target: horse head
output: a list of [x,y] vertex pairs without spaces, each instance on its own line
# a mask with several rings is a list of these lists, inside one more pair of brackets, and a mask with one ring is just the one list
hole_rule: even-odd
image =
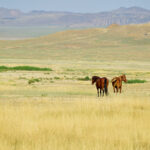
[[97,80],[97,79],[101,78],[97,76],[93,76],[92,79],[92,86]]
[[121,76],[122,81],[127,82],[126,75],[125,74]]

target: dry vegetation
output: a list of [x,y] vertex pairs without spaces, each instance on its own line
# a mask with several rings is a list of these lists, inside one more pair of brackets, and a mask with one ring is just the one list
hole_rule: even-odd
[[149,118],[150,112],[150,104],[148,99],[142,99],[120,98],[104,98],[102,102],[94,98],[77,98],[79,99],[72,98],[68,99],[64,98],[51,98],[46,100],[40,100],[34,101],[30,100],[18,101],[13,100],[4,102],[5,101],[0,102],[0,148],[4,150],[9,150],[13,149],[18,150],[44,150],[42,149],[51,150],[74,150],[79,149],[92,150],[117,150],[150,150],[150,136],[149,132],[150,126]]
[[[126,66],[121,71],[119,65],[117,69],[112,70],[110,65],[106,63],[103,63],[106,69],[97,68],[97,63],[88,65],[84,63],[79,65],[75,68],[69,68],[70,64],[64,66],[63,64],[53,64],[52,66],[53,71],[48,72],[42,71],[14,71],[0,72],[0,89],[1,93],[0,98],[0,149],[7,150],[41,150],[45,149],[50,150],[74,150],[79,149],[92,150],[117,150],[150,150],[150,124],[149,120],[150,110],[150,104],[149,100],[150,94],[150,72],[147,71],[147,67],[141,67],[143,70],[139,69],[140,64],[134,71]],[[84,81],[76,79],[79,77],[84,78],[87,74],[90,78],[92,74],[105,76],[106,74],[110,78],[125,71],[128,79],[133,79],[137,78],[146,80],[146,83],[128,84],[123,84],[123,93],[116,96],[112,90],[111,83],[109,86],[109,96],[97,98],[96,87],[91,85],[91,81]],[[31,79],[38,79],[37,82],[29,83]],[[95,69],[90,70],[92,65]],[[81,68],[85,65],[85,69]]]
[[[107,29],[92,29],[81,31],[70,31],[63,33],[59,33],[38,39],[34,39],[22,41],[4,41],[0,46],[0,54],[3,59],[1,59],[1,65],[8,66],[8,68],[13,68],[16,66],[34,66],[42,68],[51,68],[53,71],[5,70],[0,70],[0,149],[5,150],[74,150],[78,149],[83,150],[150,150],[150,123],[149,119],[150,113],[150,60],[148,59],[150,55],[149,46],[149,33],[148,25],[140,25],[136,27],[132,26],[112,26]],[[127,79],[134,80],[142,80],[147,82],[143,83],[123,84],[123,93],[117,95],[113,93],[111,83],[109,86],[109,96],[97,98],[96,87],[91,85],[91,81],[87,80],[80,80],[91,78],[92,75],[106,76],[110,79],[114,76],[119,75],[123,73],[127,74]],[[130,33],[137,31],[137,36]],[[125,40],[126,35],[129,40]],[[126,31],[130,31],[128,35]],[[144,35],[145,31],[148,35]],[[141,44],[137,44],[140,40]]]

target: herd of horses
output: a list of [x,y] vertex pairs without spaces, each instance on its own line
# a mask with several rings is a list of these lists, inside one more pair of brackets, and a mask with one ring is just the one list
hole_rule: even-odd
[[[108,88],[109,82],[108,78],[104,77],[100,78],[102,77],[97,76],[93,76],[92,79],[92,86],[95,82],[96,83],[97,93],[99,98],[99,93],[101,97],[102,91],[103,93],[102,97],[103,95],[104,97],[104,92],[107,97],[108,93]],[[115,77],[111,80],[113,88],[114,94],[115,92],[118,93],[119,89],[121,94],[122,88],[122,81],[127,82],[126,76],[124,75],[122,75],[118,77]]]

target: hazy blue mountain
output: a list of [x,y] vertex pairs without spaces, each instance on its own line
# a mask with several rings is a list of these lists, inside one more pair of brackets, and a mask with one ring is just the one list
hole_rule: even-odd
[[137,24],[150,22],[150,10],[148,10],[141,8],[137,7],[133,7],[127,8],[121,7],[121,8],[109,12],[89,13],[80,13],[64,12],[44,11],[33,11],[26,13],[24,13],[19,10],[12,9],[0,8],[0,26],[58,26],[78,28],[85,27],[101,27],[108,26],[111,24],[118,24],[122,25],[129,24]]

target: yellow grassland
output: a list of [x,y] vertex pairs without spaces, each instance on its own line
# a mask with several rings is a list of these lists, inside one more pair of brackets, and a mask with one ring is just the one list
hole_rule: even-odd
[[[27,65],[31,66],[46,67],[52,68],[53,71],[0,71],[0,150],[150,150],[150,58],[150,29],[149,24],[141,25],[119,26],[113,25],[105,29],[90,29],[74,31],[66,31],[47,36],[34,39],[15,41],[1,41],[0,48],[0,65],[11,66]],[[87,77],[91,78],[93,75],[106,76],[110,80],[115,76],[125,73],[128,79],[137,79],[146,80],[147,83],[123,84],[122,94],[113,94],[111,82],[109,85],[109,96],[98,98],[95,86],[91,86],[91,81],[82,81],[77,79]],[[39,81],[31,84],[28,81],[32,79],[40,79]]]

